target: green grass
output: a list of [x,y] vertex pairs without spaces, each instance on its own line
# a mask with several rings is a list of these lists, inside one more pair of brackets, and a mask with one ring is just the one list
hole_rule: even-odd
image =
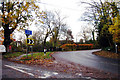
[[7,53],[2,56],[5,58],[14,58],[19,56],[25,53],[21,52],[15,52],[13,53]]
[[28,54],[28,57],[26,57],[26,55],[21,58],[21,60],[25,60],[38,59],[48,59],[53,58],[49,55],[53,52],[47,52],[45,56],[44,53],[45,52],[42,52],[38,53],[33,53],[33,57],[32,54]]

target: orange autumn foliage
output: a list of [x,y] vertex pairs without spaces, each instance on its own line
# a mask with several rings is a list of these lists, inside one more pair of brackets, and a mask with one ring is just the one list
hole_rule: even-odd
[[93,44],[65,44],[61,46],[61,48],[68,51],[71,50],[79,50],[92,49],[93,48]]

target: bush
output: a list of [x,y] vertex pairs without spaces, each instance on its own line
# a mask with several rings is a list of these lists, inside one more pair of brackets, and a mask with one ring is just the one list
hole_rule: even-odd
[[93,48],[93,44],[78,44],[77,46],[77,50],[81,50],[92,49]]
[[33,47],[33,51],[36,52],[42,52],[43,50],[43,46],[41,45],[34,45]]
[[69,51],[73,50],[71,51],[75,50],[79,50],[92,49],[93,48],[93,44],[65,44],[60,47],[65,50]]
[[118,51],[120,54],[120,46],[118,46]]
[[72,50],[76,50],[76,46],[78,45],[75,44],[65,44],[59,47],[61,48],[68,51]]
[[107,48],[103,48],[103,50],[108,51],[114,51],[114,48],[112,47],[105,47]]

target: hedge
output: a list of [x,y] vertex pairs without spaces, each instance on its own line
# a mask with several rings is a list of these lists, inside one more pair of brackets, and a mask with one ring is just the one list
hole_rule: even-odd
[[61,46],[60,47],[64,50],[68,50],[66,51],[73,50],[71,51],[76,50],[81,50],[92,49],[93,48],[93,44],[65,44]]

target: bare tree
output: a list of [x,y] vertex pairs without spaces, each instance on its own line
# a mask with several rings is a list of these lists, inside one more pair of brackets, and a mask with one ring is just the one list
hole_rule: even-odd
[[40,27],[37,28],[41,31],[39,32],[42,32],[42,35],[41,35],[43,39],[43,46],[46,47],[46,42],[48,38],[51,38],[53,46],[54,47],[56,47],[58,39],[59,40],[61,36],[61,34],[63,34],[66,28],[66,23],[64,23],[64,21],[65,17],[63,17],[59,14],[61,13],[56,11],[54,12],[48,11],[44,11],[44,15],[43,13],[44,16],[41,16],[41,18],[40,23],[35,24]]
[[57,43],[61,36],[64,32],[67,27],[65,26],[67,26],[65,22],[64,24],[64,19],[67,17],[62,17],[60,13],[60,12],[55,11],[55,22],[53,24],[54,27],[52,33],[53,47],[56,47],[57,45]]
[[72,32],[69,28],[67,31],[67,40],[68,40],[72,41],[73,37]]
[[80,27],[83,29],[81,29],[82,31],[78,33],[78,37],[79,36],[83,38],[85,42],[91,38],[91,36],[93,29],[92,31],[91,27],[85,26]]
[[37,45],[41,44],[43,41],[43,35],[42,37],[43,33],[40,29],[39,31],[34,31],[32,37],[33,40],[34,38],[34,44]]
[[43,31],[43,39],[44,37],[43,41],[43,45],[45,48],[46,41],[48,37],[49,37],[52,32],[54,27],[53,24],[55,21],[55,17],[54,13],[46,11],[45,10],[45,14],[44,15],[46,16],[42,17],[43,23],[41,26],[41,27]]

